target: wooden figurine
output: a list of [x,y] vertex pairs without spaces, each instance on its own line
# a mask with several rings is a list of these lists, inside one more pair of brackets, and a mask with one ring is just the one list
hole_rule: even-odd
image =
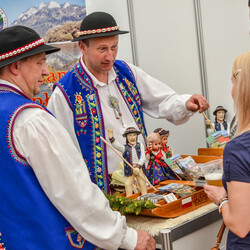
[[[137,137],[141,132],[133,127],[128,127],[125,131],[123,135],[126,139],[126,143],[127,144],[123,145],[116,141],[113,135],[113,130],[109,128],[108,131],[108,136],[111,143],[114,148],[123,153],[123,158],[125,159],[124,164],[124,174],[126,178],[125,182],[125,186],[126,196],[132,195],[133,191],[132,186],[135,179],[136,178],[140,188],[141,196],[147,194],[146,182],[145,177],[143,172],[145,160],[145,151],[144,147],[141,143],[137,141]],[[133,169],[126,163],[126,160],[133,168]]]
[[164,160],[164,152],[162,149],[162,142],[159,133],[158,133],[152,132],[154,133],[149,134],[147,139],[147,143],[146,158],[148,162],[146,169],[146,174],[150,182],[154,185],[155,185],[162,181],[169,179],[178,179],[172,169],[168,166]]
[[215,117],[215,121],[213,122],[209,121],[211,120],[206,120],[206,124],[208,127],[207,132],[209,136],[212,133],[210,132],[215,132],[210,127],[214,128],[216,132],[217,131],[223,131],[228,129],[228,124],[225,120],[225,116],[227,112],[227,110],[222,106],[217,106],[213,113],[213,114]]

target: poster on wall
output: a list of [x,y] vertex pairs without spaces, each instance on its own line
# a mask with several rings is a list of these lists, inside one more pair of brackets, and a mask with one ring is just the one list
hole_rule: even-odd
[[49,43],[61,48],[61,50],[55,54],[47,55],[47,63],[49,71],[49,75],[44,78],[44,83],[41,88],[41,93],[34,98],[35,101],[45,106],[46,106],[52,91],[53,84],[59,80],[76,62],[79,58],[81,53],[78,48],[77,42],[71,42],[75,33],[79,30],[81,22],[86,17],[86,9],[85,0],[53,0],[49,1],[43,0],[18,0],[20,1],[12,0],[0,2],[0,30],[4,29],[4,28],[16,25],[23,25],[33,29],[44,39],[45,43]]

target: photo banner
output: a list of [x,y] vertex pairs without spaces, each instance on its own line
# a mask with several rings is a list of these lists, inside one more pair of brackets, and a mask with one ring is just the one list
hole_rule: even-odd
[[81,22],[86,17],[86,11],[85,0],[55,0],[50,1],[34,0],[30,1],[26,0],[10,0],[0,3],[0,30],[4,29],[4,28],[16,25],[23,25],[34,29],[45,41],[45,42],[62,49],[58,52],[47,56],[47,63],[49,71],[49,75],[44,78],[44,83],[41,88],[41,93],[34,98],[34,101],[46,106],[52,92],[53,84],[59,80],[77,61],[80,57],[81,53],[76,42],[70,42],[74,38],[74,34],[79,30]]

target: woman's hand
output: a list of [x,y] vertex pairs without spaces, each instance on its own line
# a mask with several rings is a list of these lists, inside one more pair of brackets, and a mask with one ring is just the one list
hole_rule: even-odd
[[210,200],[213,201],[217,206],[219,203],[220,199],[226,196],[227,194],[225,189],[223,188],[225,187],[221,187],[205,184],[204,186],[204,190]]

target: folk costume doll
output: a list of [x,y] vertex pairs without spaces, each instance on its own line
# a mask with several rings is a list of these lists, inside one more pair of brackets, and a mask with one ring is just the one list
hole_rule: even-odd
[[[125,186],[126,196],[129,196],[133,194],[132,186],[136,177],[140,188],[141,196],[147,194],[146,182],[144,177],[143,169],[145,169],[144,163],[145,161],[145,151],[144,146],[136,139],[141,132],[137,130],[133,127],[128,127],[125,131],[123,135],[126,139],[126,144],[122,145],[118,142],[117,142],[113,136],[113,130],[108,128],[108,135],[109,139],[112,144],[112,146],[118,150],[123,153],[123,158],[125,159],[124,164],[124,174],[126,177],[125,182]],[[133,169],[126,163],[126,160],[133,168]]]
[[161,138],[162,146],[162,150],[164,151],[166,159],[167,158],[169,158],[173,156],[173,152],[171,147],[167,145],[168,141],[169,133],[170,135],[169,130],[165,130],[162,128],[158,128],[154,130],[155,133],[159,133],[159,134]]
[[154,132],[150,134],[149,135],[147,139],[147,145],[148,145],[146,153],[146,158],[148,162],[146,169],[146,173],[147,177],[152,184],[156,185],[160,182],[169,179],[177,179],[176,176],[172,170],[166,163],[164,160],[164,152],[162,149],[162,144],[160,134]]

